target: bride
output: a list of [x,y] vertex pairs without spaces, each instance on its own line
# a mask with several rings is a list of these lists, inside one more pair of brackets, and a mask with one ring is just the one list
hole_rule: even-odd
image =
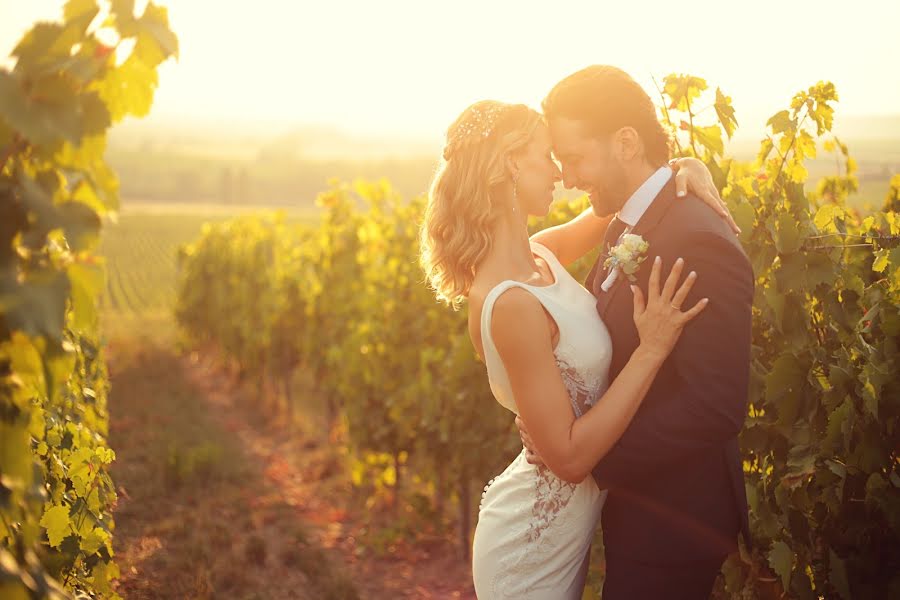
[[[566,224],[528,236],[527,217],[547,215],[561,173],[551,154],[551,136],[540,114],[524,105],[482,100],[467,108],[449,128],[442,164],[433,181],[421,234],[423,267],[438,297],[456,307],[466,298],[470,338],[485,365],[495,399],[523,420],[546,466],[529,464],[524,451],[485,489],[474,536],[473,573],[476,594],[483,600],[499,598],[581,598],[589,548],[605,496],[588,474],[624,432],[686,323],[706,308],[706,298],[684,312],[681,307],[697,276],[691,272],[682,281],[683,261],[675,262],[664,282],[660,260],[653,261],[647,297],[633,285],[634,320],[642,343],[611,387],[606,379],[612,352],[609,335],[595,308],[596,300],[564,268],[600,244],[611,218],[594,216],[590,209]],[[675,162],[677,189],[710,190],[708,171],[700,161],[684,159]],[[725,218],[730,218],[714,191],[706,191],[703,200]]]

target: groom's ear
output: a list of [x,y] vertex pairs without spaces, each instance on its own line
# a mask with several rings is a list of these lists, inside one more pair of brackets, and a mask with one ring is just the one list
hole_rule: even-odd
[[632,126],[625,126],[618,130],[614,135],[614,150],[619,159],[624,162],[628,162],[640,156],[643,152],[643,143],[637,131]]

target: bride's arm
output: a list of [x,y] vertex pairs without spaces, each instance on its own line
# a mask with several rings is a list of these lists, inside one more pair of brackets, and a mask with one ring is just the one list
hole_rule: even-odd
[[538,242],[550,249],[557,258],[564,266],[568,266],[589,252],[603,241],[607,227],[612,219],[613,215],[599,217],[594,214],[593,209],[589,208],[570,221],[553,227],[547,228],[531,236],[531,241]]
[[580,482],[590,473],[595,464],[609,452],[630,423],[664,361],[674,346],[684,325],[707,305],[703,300],[685,313],[673,307],[681,305],[697,276],[691,274],[676,291],[683,264],[676,262],[660,293],[660,263],[656,261],[652,269],[646,304],[640,289],[634,287],[635,301],[634,317],[642,342],[597,405],[577,420],[553,352],[550,326],[540,302],[527,291],[515,287],[502,295],[495,303],[491,329],[494,342],[506,370],[521,418],[527,426],[532,441],[547,466],[560,478],[572,482]]
[[[599,217],[589,208],[571,221],[538,232],[531,236],[531,240],[540,243],[552,251],[559,261],[566,266],[574,262],[589,252],[602,242],[607,227],[613,215]],[[676,171],[675,182],[677,196],[684,196],[689,189],[726,220],[736,233],[740,231],[721,199],[705,164],[694,158],[682,158],[672,162],[672,166]]]

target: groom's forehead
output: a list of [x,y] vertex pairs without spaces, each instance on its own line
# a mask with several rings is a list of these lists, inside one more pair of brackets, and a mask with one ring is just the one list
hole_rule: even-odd
[[592,139],[586,126],[583,122],[564,117],[559,117],[552,119],[549,123],[549,127],[553,146],[555,151],[559,152],[570,151],[580,147]]

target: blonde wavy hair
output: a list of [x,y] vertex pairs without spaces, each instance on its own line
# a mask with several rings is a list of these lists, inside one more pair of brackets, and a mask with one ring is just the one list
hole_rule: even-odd
[[539,113],[523,104],[508,104],[491,100],[483,100],[468,106],[449,128],[441,162],[431,183],[425,215],[420,234],[420,263],[438,298],[456,309],[468,295],[477,268],[492,249],[491,230],[502,212],[511,208],[498,187],[510,179],[506,166],[507,157],[525,148],[542,118]]

